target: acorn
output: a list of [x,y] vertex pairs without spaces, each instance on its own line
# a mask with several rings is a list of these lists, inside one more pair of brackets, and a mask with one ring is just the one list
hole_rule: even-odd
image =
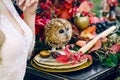
[[51,54],[50,51],[46,50],[42,50],[44,51],[40,51],[39,53],[42,58],[46,58],[50,57]]
[[74,23],[78,29],[82,30],[88,27],[89,23],[89,17],[85,16],[81,17],[79,16],[75,16],[74,19]]

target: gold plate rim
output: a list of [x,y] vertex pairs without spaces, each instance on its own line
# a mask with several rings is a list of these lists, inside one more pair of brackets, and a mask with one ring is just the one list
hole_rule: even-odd
[[79,66],[71,68],[65,69],[54,69],[46,68],[39,66],[35,63],[33,62],[35,61],[31,60],[31,65],[35,68],[39,70],[45,71],[48,72],[53,72],[62,73],[67,72],[71,72],[83,69],[89,67],[92,63],[93,62],[89,60],[85,63]]

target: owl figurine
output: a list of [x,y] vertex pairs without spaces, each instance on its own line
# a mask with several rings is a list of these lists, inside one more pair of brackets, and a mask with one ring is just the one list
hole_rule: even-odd
[[62,50],[65,46],[70,40],[72,36],[72,27],[70,23],[70,22],[65,19],[59,18],[53,18],[52,21],[51,19],[49,23],[48,21],[48,23],[45,27],[45,41],[48,45],[52,47],[52,50],[50,51],[56,51],[56,48],[62,48]]

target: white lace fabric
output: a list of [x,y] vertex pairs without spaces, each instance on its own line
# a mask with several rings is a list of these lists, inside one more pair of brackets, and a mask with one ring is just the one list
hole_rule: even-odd
[[1,20],[0,29],[5,35],[5,41],[1,49],[2,64],[1,62],[0,66],[0,80],[23,80],[23,78],[25,74],[27,58],[28,58],[28,53],[31,53],[33,49],[35,40],[34,41],[33,35],[31,30],[24,21],[20,18],[13,5],[12,2],[11,2],[7,0],[2,0],[8,9],[11,13],[12,15],[19,24],[21,28],[24,32],[24,35],[21,34],[17,31],[19,30],[16,30],[12,24],[5,16],[1,16],[0,19]]

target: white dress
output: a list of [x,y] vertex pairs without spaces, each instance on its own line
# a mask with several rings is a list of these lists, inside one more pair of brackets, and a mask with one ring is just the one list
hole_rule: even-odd
[[18,32],[18,30],[14,28],[14,27],[8,19],[4,16],[0,16],[0,30],[5,34],[5,38],[6,38],[4,43],[1,49],[0,55],[2,58],[2,63],[0,65],[0,80],[23,80],[23,78],[25,74],[26,66],[28,55],[28,54],[32,52],[34,45],[35,39],[34,41],[33,35],[31,30],[24,21],[20,18],[13,5],[9,0],[2,0],[11,13],[14,17],[15,19],[19,24],[21,28],[24,32],[24,35],[20,34],[20,32]]

